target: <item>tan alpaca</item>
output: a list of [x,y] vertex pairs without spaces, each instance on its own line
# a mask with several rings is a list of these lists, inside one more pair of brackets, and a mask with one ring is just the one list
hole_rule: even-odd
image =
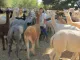
[[67,23],[69,24],[77,27],[80,28],[80,22],[73,22],[71,18],[68,10],[63,12],[65,13],[65,15],[67,19]]
[[[37,19],[35,20],[37,20],[35,25],[31,26],[30,26],[25,30],[24,35],[24,39],[26,44],[27,50],[27,56],[29,60],[30,58],[30,54],[29,56],[30,52],[28,51],[30,51],[35,55],[36,54],[35,51],[35,43],[37,43],[37,47],[39,47],[39,42],[40,30],[39,19],[39,15],[37,13]],[[29,50],[29,40],[31,42],[32,46],[31,50],[30,48]]]
[[[53,60],[53,57],[55,55],[55,57],[54,60],[59,60],[59,59],[62,53],[63,52],[67,50],[67,51],[74,52],[74,55],[72,56],[71,60],[76,60],[76,58],[78,56],[78,53],[80,53],[80,31],[76,31],[76,30],[61,30],[54,35],[52,36],[50,41],[50,46],[52,47],[47,51],[47,54],[49,54],[50,57],[50,60]],[[56,55],[55,54],[56,54]]]

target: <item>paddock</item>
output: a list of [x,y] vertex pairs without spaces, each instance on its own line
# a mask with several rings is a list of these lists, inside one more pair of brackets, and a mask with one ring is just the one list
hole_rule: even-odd
[[[43,53],[45,52],[46,48],[50,47],[49,46],[49,43],[46,42],[41,40],[40,43],[40,48],[38,49],[36,49],[36,54],[37,52],[36,56],[31,55],[30,54],[31,58],[30,60],[49,60],[49,56],[48,55],[44,55],[43,57]],[[8,60],[7,48],[4,52],[2,49],[2,45],[1,47],[2,44],[0,39],[0,60]],[[61,60],[70,60],[71,57],[73,53],[71,52],[66,51],[65,53],[64,51],[60,59]],[[12,48],[13,52],[12,50],[11,55],[12,60],[17,60],[17,58],[15,54],[15,47],[16,49],[15,44],[13,44]],[[27,51],[23,50],[21,51],[20,52],[20,56],[22,60],[26,60],[27,56],[26,58],[26,52]],[[78,60],[78,59],[77,58],[77,60]]]

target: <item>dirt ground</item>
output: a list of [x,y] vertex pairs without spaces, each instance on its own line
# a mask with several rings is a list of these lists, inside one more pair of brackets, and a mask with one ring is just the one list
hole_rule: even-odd
[[[42,55],[45,51],[47,47],[48,49],[49,45],[49,41],[48,43],[44,41],[41,40],[40,43],[40,49],[36,49],[36,54],[38,55],[34,56],[33,57],[32,55],[30,60],[49,60],[49,56],[47,55],[44,56]],[[8,60],[8,57],[7,50],[3,51],[2,48],[1,39],[0,41],[0,60]],[[63,53],[60,59],[61,60],[69,60],[71,58],[72,54],[73,53],[67,51]],[[20,54],[21,59],[23,60],[27,60],[27,58],[26,55],[27,57],[26,53],[27,55],[26,51],[21,51]],[[13,50],[11,54],[11,58],[13,58],[10,60],[18,60],[16,59],[15,50],[15,46],[13,46],[13,49],[11,50]]]

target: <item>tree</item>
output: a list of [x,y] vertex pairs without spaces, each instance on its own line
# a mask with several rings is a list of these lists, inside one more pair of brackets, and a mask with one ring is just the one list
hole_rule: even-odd
[[38,8],[41,8],[42,7],[43,9],[44,5],[45,4],[41,3],[38,5]]
[[52,4],[53,0],[43,0],[43,4],[45,5]]
[[20,0],[12,0],[12,7],[18,7],[18,1]]
[[71,7],[74,7],[74,4],[79,0],[43,0],[43,3],[46,5],[52,5],[54,9],[58,9],[69,8],[68,4],[71,3]]
[[35,0],[13,0],[13,2],[12,6],[14,7],[18,6],[16,7],[21,7],[26,8],[24,7],[29,8],[32,7],[30,8],[35,7],[36,7],[36,5],[37,1]]
[[77,4],[80,9],[80,0],[78,0],[77,3]]
[[6,0],[0,0],[0,7],[5,7],[6,5]]

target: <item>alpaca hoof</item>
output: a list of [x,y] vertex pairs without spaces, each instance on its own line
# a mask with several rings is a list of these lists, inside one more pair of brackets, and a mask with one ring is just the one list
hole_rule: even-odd
[[40,47],[35,48],[38,50],[39,50],[42,48]]
[[33,56],[36,56],[38,54],[34,53],[33,52]]
[[41,49],[41,47],[37,47],[37,49]]
[[42,47],[37,46],[36,49],[40,49]]
[[31,53],[30,52],[30,56],[33,56],[35,54]]
[[27,51],[27,49],[23,49],[26,51]]
[[20,57],[19,60],[21,60]]
[[27,58],[27,60],[30,60],[30,58]]
[[31,56],[36,56],[38,54],[34,53],[36,54],[30,53]]
[[9,51],[12,52],[12,50]]
[[20,49],[21,52],[23,49]]
[[46,43],[49,43],[48,39],[47,41],[46,39]]
[[37,53],[33,54],[35,56],[38,54],[35,54]]
[[7,59],[10,60],[11,60],[11,58]]
[[7,49],[3,48],[3,51]]

